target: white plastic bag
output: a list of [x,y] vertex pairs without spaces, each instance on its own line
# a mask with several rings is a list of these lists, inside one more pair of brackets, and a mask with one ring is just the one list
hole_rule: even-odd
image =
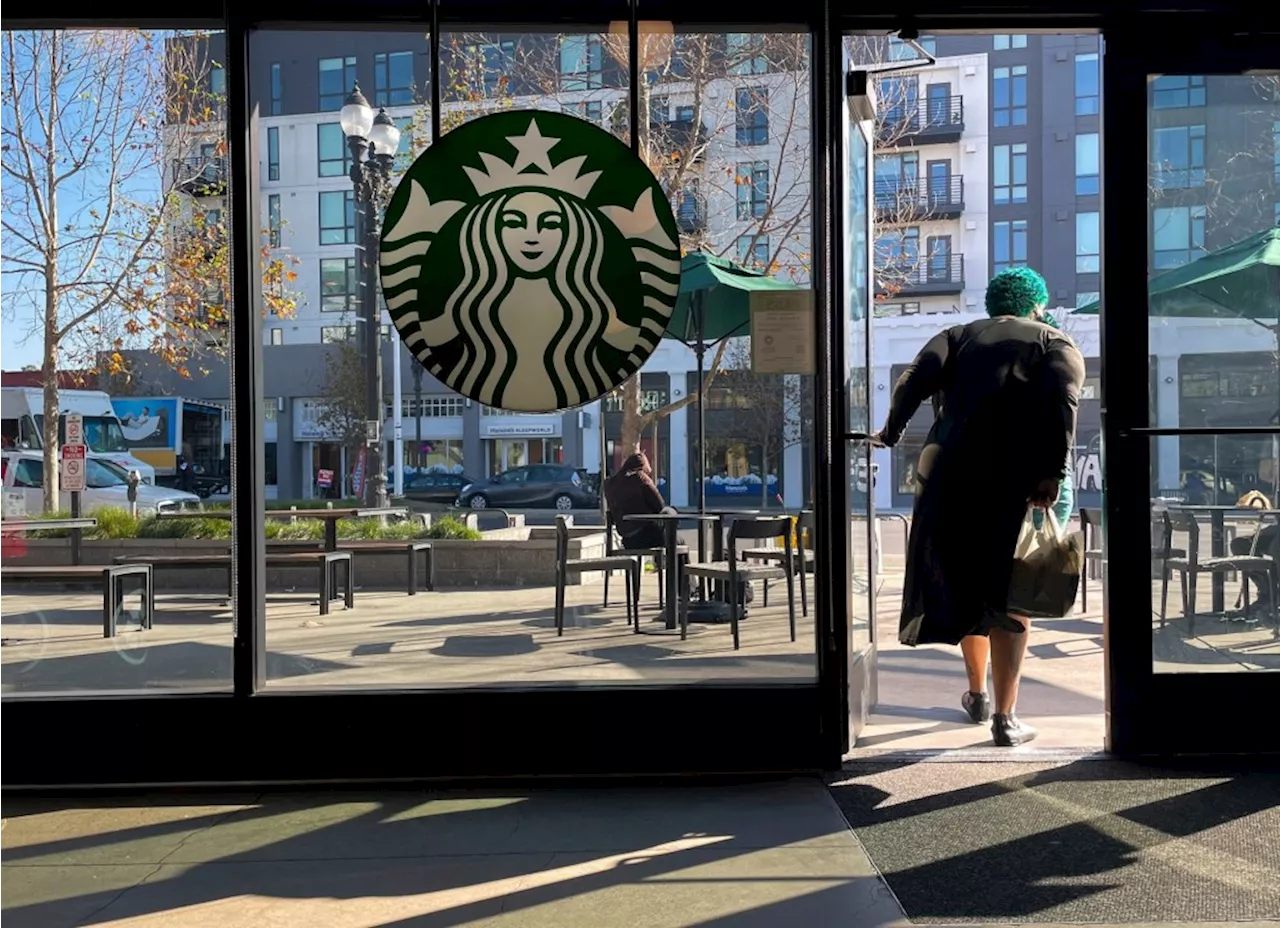
[[1009,614],[1038,618],[1059,618],[1070,614],[1074,607],[1083,561],[1083,539],[1080,532],[1064,533],[1051,509],[1045,511],[1040,527],[1036,528],[1033,509],[1029,508],[1016,544],[1007,607]]

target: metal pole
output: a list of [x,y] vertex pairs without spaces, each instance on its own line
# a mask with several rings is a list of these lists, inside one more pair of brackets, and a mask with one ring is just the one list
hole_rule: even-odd
[[402,394],[401,371],[401,355],[404,349],[400,344],[394,344],[393,349],[393,437],[395,442],[393,452],[394,472],[394,492],[396,496],[403,496],[404,488],[404,449],[402,437]]
[[365,330],[363,339],[366,380],[366,442],[367,454],[363,496],[367,505],[381,508],[387,505],[385,473],[382,462],[382,425],[384,418],[380,336],[381,316],[378,294],[377,252],[379,247],[378,202],[384,172],[390,169],[390,158],[372,153],[366,139],[353,137],[348,139],[352,157],[351,178],[357,203],[358,238],[362,271],[361,314]]
[[415,424],[415,473],[419,473],[421,469],[421,453],[422,435],[421,428],[422,412],[421,389],[423,369],[416,359],[413,364],[412,371],[414,382]]
[[704,330],[704,317],[703,296],[700,291],[694,295],[692,302],[695,313],[695,320],[697,335],[695,350],[697,365],[699,460],[698,465],[698,496],[699,514],[705,514],[706,510],[705,492],[706,474],[706,398],[704,386],[704,363],[706,347],[703,336]]

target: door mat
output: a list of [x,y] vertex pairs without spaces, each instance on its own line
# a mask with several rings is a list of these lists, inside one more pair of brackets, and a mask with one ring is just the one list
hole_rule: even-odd
[[1045,922],[1064,923],[1259,920],[1280,918],[1280,775],[1269,772],[1216,773],[1159,770],[1125,762],[1092,760],[1067,763],[917,763],[898,761],[847,764],[830,792],[911,920],[922,923]]

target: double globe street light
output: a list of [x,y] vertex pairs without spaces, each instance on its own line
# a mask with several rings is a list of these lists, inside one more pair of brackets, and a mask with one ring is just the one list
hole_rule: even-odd
[[350,177],[353,183],[357,225],[358,259],[361,263],[361,314],[366,382],[366,423],[365,436],[367,451],[363,495],[368,505],[382,507],[388,506],[385,471],[382,460],[383,387],[380,339],[382,314],[378,283],[378,254],[381,231],[381,217],[394,188],[391,175],[401,133],[383,107],[375,113],[356,83],[341,109],[339,119],[351,156]]

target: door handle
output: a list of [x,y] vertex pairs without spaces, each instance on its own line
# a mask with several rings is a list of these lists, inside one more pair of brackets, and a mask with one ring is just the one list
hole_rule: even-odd
[[847,432],[844,436],[845,441],[864,441],[869,440],[871,434],[864,432]]

